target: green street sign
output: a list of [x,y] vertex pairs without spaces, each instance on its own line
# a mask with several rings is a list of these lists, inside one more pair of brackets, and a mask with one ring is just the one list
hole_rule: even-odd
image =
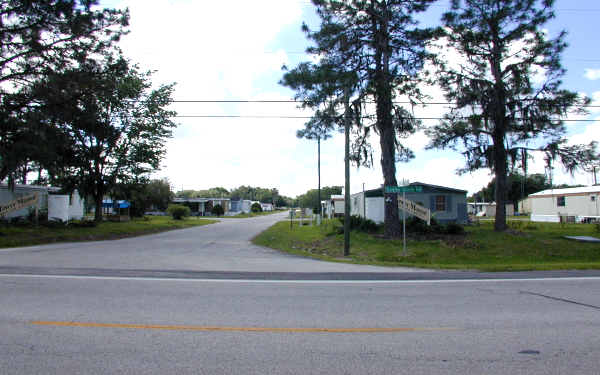
[[422,192],[423,188],[424,187],[416,185],[414,186],[386,186],[385,189],[385,193],[409,193]]

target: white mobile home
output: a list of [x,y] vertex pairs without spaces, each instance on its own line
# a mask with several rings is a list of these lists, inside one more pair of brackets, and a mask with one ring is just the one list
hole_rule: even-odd
[[[59,189],[33,185],[22,185],[18,184],[14,186],[14,189],[10,189],[7,184],[0,184],[0,205],[4,206],[17,199],[35,194],[38,194],[36,206],[38,210],[46,209],[48,206],[48,194],[49,190],[57,190]],[[30,209],[34,207],[24,207],[1,216],[5,218],[26,217],[29,213]]]
[[575,222],[596,221],[600,221],[600,205],[598,201],[600,198],[600,186],[589,186],[585,187],[581,187],[561,189],[550,189],[529,195],[531,202],[531,221],[544,222],[560,222],[563,216],[563,220]]
[[34,206],[25,206],[1,216],[6,219],[28,216],[30,211],[36,208],[39,210],[47,210],[48,220],[61,220],[65,222],[74,219],[81,219],[84,215],[84,202],[82,198],[76,190],[70,195],[56,195],[50,194],[59,192],[61,188],[32,185],[16,185],[11,190],[7,184],[0,184],[0,206],[4,206],[11,203],[17,199],[37,194],[37,200]]

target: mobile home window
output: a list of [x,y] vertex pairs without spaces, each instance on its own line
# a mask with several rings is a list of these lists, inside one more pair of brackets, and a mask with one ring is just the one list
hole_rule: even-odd
[[437,195],[435,198],[435,211],[446,211],[446,196],[442,195]]
[[595,202],[596,198],[596,196],[590,196],[591,201],[594,202]]
[[561,196],[557,197],[557,206],[560,207],[564,207],[565,205],[565,198],[564,196]]

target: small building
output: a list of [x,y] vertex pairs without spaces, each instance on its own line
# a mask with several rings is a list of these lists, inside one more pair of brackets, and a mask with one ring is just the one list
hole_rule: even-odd
[[478,216],[486,216],[487,208],[489,206],[496,203],[486,202],[468,202],[467,205],[467,210],[469,215]]
[[242,213],[248,213],[251,211],[251,207],[252,201],[248,200],[237,199],[235,200],[231,200],[230,203],[230,208],[229,215],[236,215]]
[[212,208],[216,205],[222,205],[225,215],[227,215],[231,208],[231,200],[228,198],[173,198],[173,203],[177,204],[181,204],[185,205],[189,207],[193,216],[212,216]]
[[271,203],[260,203],[261,208],[263,212],[269,212],[273,211],[273,204]]
[[321,202],[323,216],[328,218],[341,217],[344,215],[344,209],[345,199],[344,195],[331,195],[329,199]]
[[600,186],[581,187],[560,189],[550,189],[529,195],[531,202],[531,221],[542,222],[560,222],[561,220],[571,222],[581,222],[600,221],[600,206],[598,201],[600,198]]
[[76,189],[72,194],[59,194],[61,195],[52,194],[48,195],[47,207],[48,209],[48,220],[53,221],[58,221],[67,222],[73,220],[80,220],[84,217],[85,205],[84,200]]
[[[417,186],[421,188],[420,192],[410,192],[405,193],[406,199],[426,208],[430,210],[433,218],[438,222],[443,224],[453,222],[463,224],[468,222],[466,198],[467,191],[442,186],[427,184],[419,182],[414,182],[407,186]],[[351,195],[351,214],[367,218],[377,223],[384,223],[384,198],[383,189],[379,188]],[[412,217],[408,213],[407,218]]]
[[[490,217],[495,217],[496,213],[497,205],[495,202],[490,204],[485,207],[485,215],[481,215],[483,216]],[[513,203],[509,203],[505,205],[505,210],[506,216],[514,216],[514,207]]]
[[130,209],[131,205],[129,201],[123,200],[113,200],[108,198],[102,200],[102,214],[111,216],[111,220],[127,221],[130,220]]

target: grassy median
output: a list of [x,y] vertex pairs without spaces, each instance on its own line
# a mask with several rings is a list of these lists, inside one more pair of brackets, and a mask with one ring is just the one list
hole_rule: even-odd
[[175,220],[167,216],[153,216],[133,220],[126,222],[102,222],[95,226],[86,226],[87,224],[76,223],[72,225],[64,225],[56,224],[48,226],[40,225],[36,226],[30,224],[10,225],[6,224],[0,225],[0,248],[16,247],[61,242],[86,241],[111,240],[142,235],[215,223],[217,220],[212,220],[193,218],[188,218],[184,220]]
[[289,222],[279,222],[255,238],[253,243],[293,254],[331,261],[387,266],[399,266],[441,269],[471,269],[485,271],[511,271],[577,269],[600,269],[600,244],[579,242],[567,239],[563,236],[591,236],[600,237],[598,226],[591,224],[571,224],[533,223],[521,221],[509,222],[511,229],[506,232],[498,233],[493,230],[493,221],[465,227],[464,235],[441,235],[435,236],[409,235],[407,242],[407,256],[402,255],[402,240],[387,240],[379,234],[370,234],[359,232],[351,232],[351,252],[349,257],[343,257],[343,235],[338,234],[339,221],[328,221],[322,226],[299,225],[295,222],[292,229]]

